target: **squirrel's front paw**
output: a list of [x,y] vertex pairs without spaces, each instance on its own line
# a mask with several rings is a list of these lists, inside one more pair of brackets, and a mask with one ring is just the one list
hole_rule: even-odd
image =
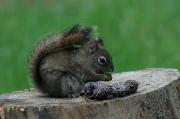
[[110,74],[106,74],[106,76],[105,74],[103,78],[104,80],[102,81],[108,81],[112,80],[112,75]]
[[112,88],[110,84],[108,82],[100,81],[98,82],[88,82],[84,87],[83,91],[82,91],[84,96],[90,99],[94,99],[99,100],[108,99],[113,97],[110,92],[112,92]]

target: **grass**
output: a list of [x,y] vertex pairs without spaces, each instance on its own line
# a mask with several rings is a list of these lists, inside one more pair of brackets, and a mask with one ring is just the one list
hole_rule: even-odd
[[109,50],[113,57],[113,61],[115,65],[115,72],[118,72],[143,69],[149,67],[167,67],[180,69],[180,46],[179,48],[180,40],[180,6],[180,0],[111,0],[74,0],[70,1],[60,0],[41,0],[37,1],[33,0],[29,1],[21,0],[0,0],[0,93],[8,92],[31,87],[31,83],[28,81],[27,66],[27,60],[36,42],[43,36],[50,32],[59,32],[77,23],[81,23],[93,25],[97,25],[98,27],[99,34],[104,40],[106,48]]

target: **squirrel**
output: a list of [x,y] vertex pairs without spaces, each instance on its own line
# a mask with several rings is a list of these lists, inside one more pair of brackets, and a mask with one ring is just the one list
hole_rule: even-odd
[[48,96],[53,97],[58,97],[62,98],[67,97],[76,97],[80,96],[80,93],[84,86],[87,82],[106,81],[110,81],[112,78],[111,73],[113,70],[113,65],[112,58],[108,51],[104,47],[103,40],[97,36],[95,27],[89,26],[84,26],[79,24],[75,25],[68,30],[62,33],[55,35],[50,35],[41,40],[34,49],[30,58],[29,63],[29,73],[33,83],[35,87]]

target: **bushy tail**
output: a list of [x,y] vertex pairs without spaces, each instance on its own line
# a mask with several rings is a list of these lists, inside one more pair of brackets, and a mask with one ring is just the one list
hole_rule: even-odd
[[79,25],[75,25],[69,30],[61,34],[53,36],[53,35],[48,36],[38,43],[31,56],[29,62],[29,73],[30,77],[37,88],[39,88],[42,92],[43,90],[43,83],[40,74],[39,69],[42,59],[53,52],[59,51],[73,46],[74,45],[80,45],[89,41],[89,40],[93,40],[96,36],[94,27],[84,26]]

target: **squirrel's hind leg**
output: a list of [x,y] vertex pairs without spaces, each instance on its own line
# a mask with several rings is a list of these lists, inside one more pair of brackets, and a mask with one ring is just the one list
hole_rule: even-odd
[[41,69],[40,72],[42,79],[43,85],[42,83],[43,87],[42,91],[48,94],[48,96],[53,97],[75,97],[79,96],[79,93],[81,89],[80,89],[81,87],[77,79],[71,75],[71,74],[64,71],[62,71],[58,69]]
[[62,76],[64,75],[64,73],[56,69],[42,69],[41,68],[40,73],[42,80],[42,88],[41,90],[49,96],[52,97],[66,97],[66,91],[64,91],[66,85],[65,82],[62,82],[62,79],[66,77]]

